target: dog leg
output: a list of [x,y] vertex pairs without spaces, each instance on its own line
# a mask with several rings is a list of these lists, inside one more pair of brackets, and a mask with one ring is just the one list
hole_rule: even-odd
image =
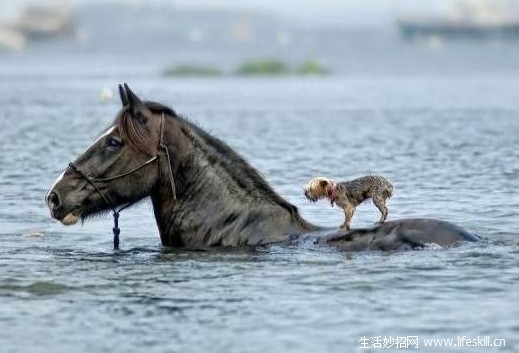
[[350,223],[354,213],[355,209],[353,206],[349,205],[347,205],[343,210],[345,215],[345,219],[344,223],[340,226],[342,229],[350,230]]
[[377,196],[376,196],[374,197],[373,198],[373,202],[381,214],[381,219],[380,217],[379,223],[384,223],[386,219],[388,214],[388,210],[385,204],[385,199],[381,197]]

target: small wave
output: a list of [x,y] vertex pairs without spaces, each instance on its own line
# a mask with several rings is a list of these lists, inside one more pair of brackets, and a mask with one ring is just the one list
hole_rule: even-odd
[[442,250],[445,248],[436,243],[425,243],[421,250]]
[[14,294],[18,292],[23,292],[39,296],[50,295],[55,295],[63,293],[70,290],[71,288],[65,285],[57,283],[51,282],[43,282],[39,281],[27,285],[5,284],[0,284],[0,294]]

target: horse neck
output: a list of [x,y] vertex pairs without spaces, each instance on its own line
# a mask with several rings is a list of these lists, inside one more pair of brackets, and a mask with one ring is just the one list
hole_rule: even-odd
[[[253,233],[263,231],[300,233],[302,229],[309,229],[313,227],[300,218],[296,208],[277,195],[245,161],[227,146],[188,123],[180,121],[176,127],[175,132],[167,131],[165,141],[176,141],[167,144],[169,151],[176,189],[176,199],[174,201],[170,183],[161,161],[162,173],[151,196],[155,215],[163,244],[175,246],[190,245],[200,246],[219,245],[237,245],[254,241],[246,237],[254,237]],[[272,237],[281,236],[273,233]]]

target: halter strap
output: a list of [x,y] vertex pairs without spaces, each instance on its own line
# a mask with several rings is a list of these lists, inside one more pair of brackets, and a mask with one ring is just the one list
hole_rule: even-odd
[[93,181],[98,182],[107,182],[111,181],[127,176],[136,172],[148,165],[154,162],[157,158],[157,156],[154,156],[139,166],[129,171],[112,177],[104,178],[96,178],[92,179]]
[[120,230],[118,225],[118,221],[120,212],[134,204],[136,202],[130,202],[117,209],[117,207],[111,199],[101,191],[96,183],[108,182],[122,178],[132,174],[140,170],[158,160],[161,154],[165,154],[168,166],[168,175],[174,200],[176,200],[176,190],[168,147],[164,142],[164,119],[165,115],[163,112],[161,116],[159,141],[157,154],[156,155],[140,165],[127,172],[122,173],[112,177],[102,178],[94,178],[90,177],[81,170],[73,163],[69,163],[69,167],[76,173],[90,184],[112,211],[114,222],[113,232],[114,238],[113,242],[115,251],[119,249],[120,239],[119,241]]

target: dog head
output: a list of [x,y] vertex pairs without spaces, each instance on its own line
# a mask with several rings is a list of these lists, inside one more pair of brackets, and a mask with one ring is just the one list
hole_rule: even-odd
[[309,181],[304,187],[304,193],[307,199],[311,201],[315,202],[320,199],[329,197],[334,184],[333,180],[323,177],[316,177]]

